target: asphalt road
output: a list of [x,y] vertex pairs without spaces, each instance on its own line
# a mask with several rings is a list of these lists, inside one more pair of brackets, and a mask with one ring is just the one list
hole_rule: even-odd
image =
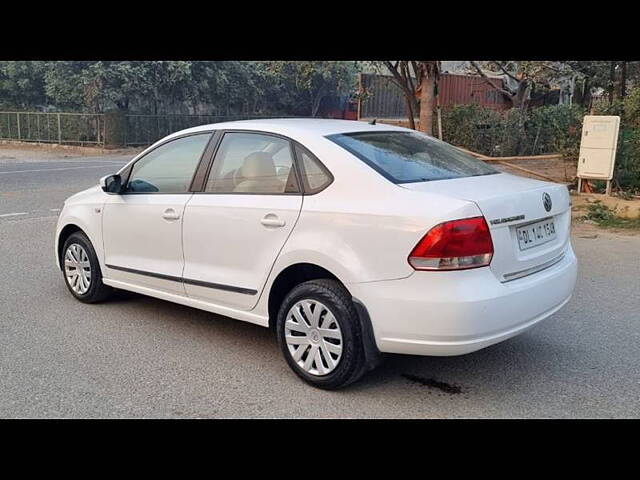
[[271,334],[261,327],[135,294],[122,293],[107,303],[87,306],[73,299],[63,284],[62,274],[55,267],[52,249],[57,212],[66,196],[96,183],[99,177],[114,171],[127,159],[110,156],[66,159],[11,159],[0,162],[0,389],[0,418],[172,417],[177,418],[202,417],[408,418],[531,417],[545,418],[640,417],[640,238],[604,233],[575,233],[572,240],[580,262],[580,274],[574,297],[564,309],[521,336],[466,356],[432,358],[394,355],[357,384],[339,392],[325,392],[303,384],[288,368]]

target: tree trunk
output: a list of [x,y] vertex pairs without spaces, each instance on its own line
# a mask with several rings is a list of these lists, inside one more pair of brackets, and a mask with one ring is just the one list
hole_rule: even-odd
[[515,95],[512,99],[512,107],[517,109],[524,110],[527,108],[529,101],[528,101],[532,87],[531,83],[527,79],[523,79],[518,85],[517,91]]
[[620,93],[620,96],[623,100],[626,95],[626,88],[627,66],[627,62],[623,60],[621,68]]
[[311,94],[311,117],[316,117],[317,114],[321,103],[321,101],[324,95],[324,89],[320,89],[315,96],[312,92]]
[[614,99],[615,81],[615,62],[611,61],[610,64],[610,73],[609,100],[609,105],[612,105]]
[[591,86],[588,78],[585,78],[583,85],[583,94],[582,101],[584,102],[581,104],[589,110],[591,110],[592,104]]
[[411,100],[408,96],[405,95],[405,99],[407,108],[407,114],[409,125],[410,128],[415,130],[415,114]]
[[425,72],[422,76],[420,88],[420,119],[419,130],[432,137],[433,125],[434,94],[435,80],[434,75],[429,75]]

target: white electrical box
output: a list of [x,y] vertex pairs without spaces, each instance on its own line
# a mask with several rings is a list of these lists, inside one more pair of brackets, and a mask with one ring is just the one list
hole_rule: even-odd
[[611,181],[613,176],[620,120],[620,116],[606,116],[592,115],[584,117],[580,151],[578,162],[577,175],[579,178]]

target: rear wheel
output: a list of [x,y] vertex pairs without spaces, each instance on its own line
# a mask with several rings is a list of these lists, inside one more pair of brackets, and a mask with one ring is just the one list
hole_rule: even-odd
[[277,319],[278,342],[287,362],[294,372],[309,384],[324,389],[336,389],[341,388],[359,379],[366,372],[362,334],[357,314],[350,295],[343,286],[336,281],[328,279],[320,279],[305,282],[293,288],[285,298],[280,308]]
[[65,281],[67,287],[74,297],[85,303],[95,303],[104,300],[112,293],[113,289],[103,284],[100,266],[94,249],[88,237],[82,232],[75,232],[68,237],[63,246],[61,263]]

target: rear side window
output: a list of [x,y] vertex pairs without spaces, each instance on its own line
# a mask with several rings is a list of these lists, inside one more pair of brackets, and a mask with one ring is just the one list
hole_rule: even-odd
[[331,135],[326,137],[359,158],[394,183],[406,183],[450,179],[499,173],[499,171],[446,143],[417,132],[395,132],[361,132]]
[[184,193],[188,191],[193,176],[202,154],[210,137],[210,133],[187,136],[173,140],[156,148],[138,160],[133,166],[126,189],[130,193]]
[[212,193],[237,193],[272,194],[295,193],[299,192],[293,161],[291,146],[289,141],[275,136],[252,133],[231,132],[225,134],[216,155],[210,175],[205,188],[205,192]]
[[296,144],[296,153],[300,166],[304,188],[306,193],[314,194],[320,191],[330,184],[333,179],[324,166],[308,151]]

